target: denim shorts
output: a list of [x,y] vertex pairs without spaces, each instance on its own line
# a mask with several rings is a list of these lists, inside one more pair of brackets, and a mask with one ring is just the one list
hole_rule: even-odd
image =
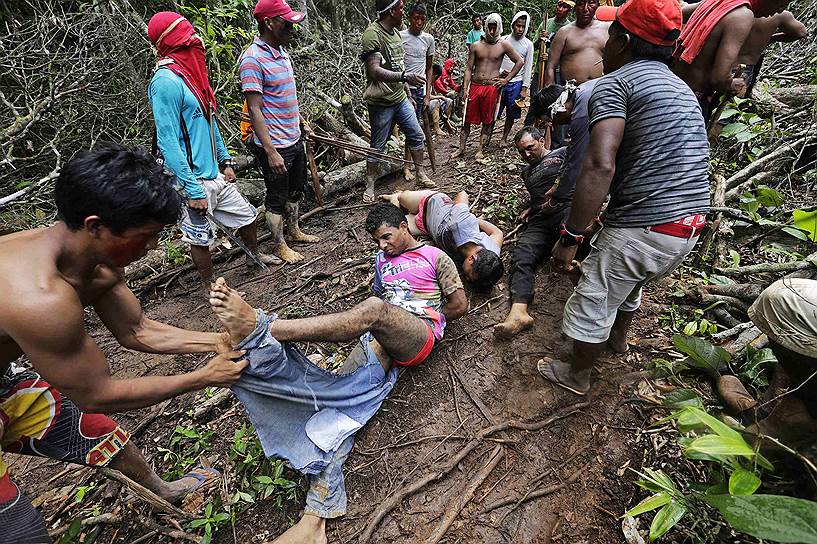
[[582,264],[582,276],[574,291],[565,304],[563,319],[563,332],[572,339],[589,343],[602,343],[607,341],[618,310],[630,312],[640,308],[643,286],[648,282],[667,276],[679,265],[695,246],[698,236],[689,239],[653,232],[644,227],[630,228],[604,227],[591,242],[592,250]]
[[[425,142],[424,133],[418,120],[418,116],[407,97],[398,104],[390,106],[383,106],[368,104],[369,118],[371,130],[370,147],[381,152],[385,150],[386,143],[391,133],[393,127],[396,123],[406,136],[407,146],[413,150],[423,149]],[[379,159],[368,157],[368,162],[379,162]]]
[[[200,180],[206,196],[209,213],[226,227],[230,229],[237,229],[254,223],[256,218],[256,210],[239,191],[234,183],[227,183],[221,173],[217,178],[210,180]],[[183,204],[179,221],[179,226],[183,234],[182,241],[192,245],[205,247],[213,244],[216,239],[214,227],[207,218]]]
[[521,108],[514,102],[519,98],[522,87],[522,80],[508,83],[502,90],[501,95],[497,118],[501,117],[505,110],[510,117],[515,120],[521,118]]

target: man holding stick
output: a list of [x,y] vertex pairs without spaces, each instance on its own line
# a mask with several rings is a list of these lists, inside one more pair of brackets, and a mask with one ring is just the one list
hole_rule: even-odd
[[[501,88],[507,85],[524,66],[524,61],[509,42],[501,39],[502,21],[499,14],[493,13],[486,18],[486,32],[480,41],[471,45],[464,77],[464,86],[466,99],[463,128],[460,138],[460,146],[450,158],[460,158],[464,153],[471,125],[482,124],[482,129],[478,148],[475,156],[476,161],[483,159],[483,148],[489,141],[496,117],[496,112]],[[503,58],[507,55],[514,64],[506,76],[500,78],[500,69]]]

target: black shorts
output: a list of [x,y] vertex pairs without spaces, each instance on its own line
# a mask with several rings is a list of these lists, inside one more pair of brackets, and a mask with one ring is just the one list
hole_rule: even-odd
[[298,202],[303,194],[307,173],[307,162],[303,140],[286,148],[279,148],[278,152],[284,160],[287,171],[284,175],[277,175],[271,170],[265,150],[250,140],[246,145],[256,159],[264,179],[266,188],[265,206],[267,211],[277,214],[283,214],[286,202]]

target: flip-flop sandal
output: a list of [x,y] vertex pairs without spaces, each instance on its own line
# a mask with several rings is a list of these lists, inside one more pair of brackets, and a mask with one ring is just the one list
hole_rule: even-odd
[[544,373],[544,368],[550,365],[550,363],[540,359],[537,363],[537,370],[541,376],[549,382],[562,388],[574,394],[581,396],[585,396],[589,392],[589,388],[584,391],[579,390],[553,379]]
[[187,512],[192,513],[197,512],[205,502],[208,492],[218,485],[221,480],[221,473],[217,470],[210,467],[200,466],[181,477],[184,478],[195,478],[197,481],[184,497],[182,501],[182,509]]

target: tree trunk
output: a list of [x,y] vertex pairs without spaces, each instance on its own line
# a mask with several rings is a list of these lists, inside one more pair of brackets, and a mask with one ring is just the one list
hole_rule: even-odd
[[[338,193],[346,193],[353,190],[355,187],[365,185],[366,177],[366,161],[360,161],[326,173],[323,179],[324,186],[323,189],[325,198]],[[389,162],[380,162],[378,181],[399,171],[400,166]]]
[[341,99],[341,112],[348,127],[357,135],[367,139],[371,138],[371,134],[370,127],[362,120],[358,117],[354,111],[351,97],[348,95],[344,95]]

